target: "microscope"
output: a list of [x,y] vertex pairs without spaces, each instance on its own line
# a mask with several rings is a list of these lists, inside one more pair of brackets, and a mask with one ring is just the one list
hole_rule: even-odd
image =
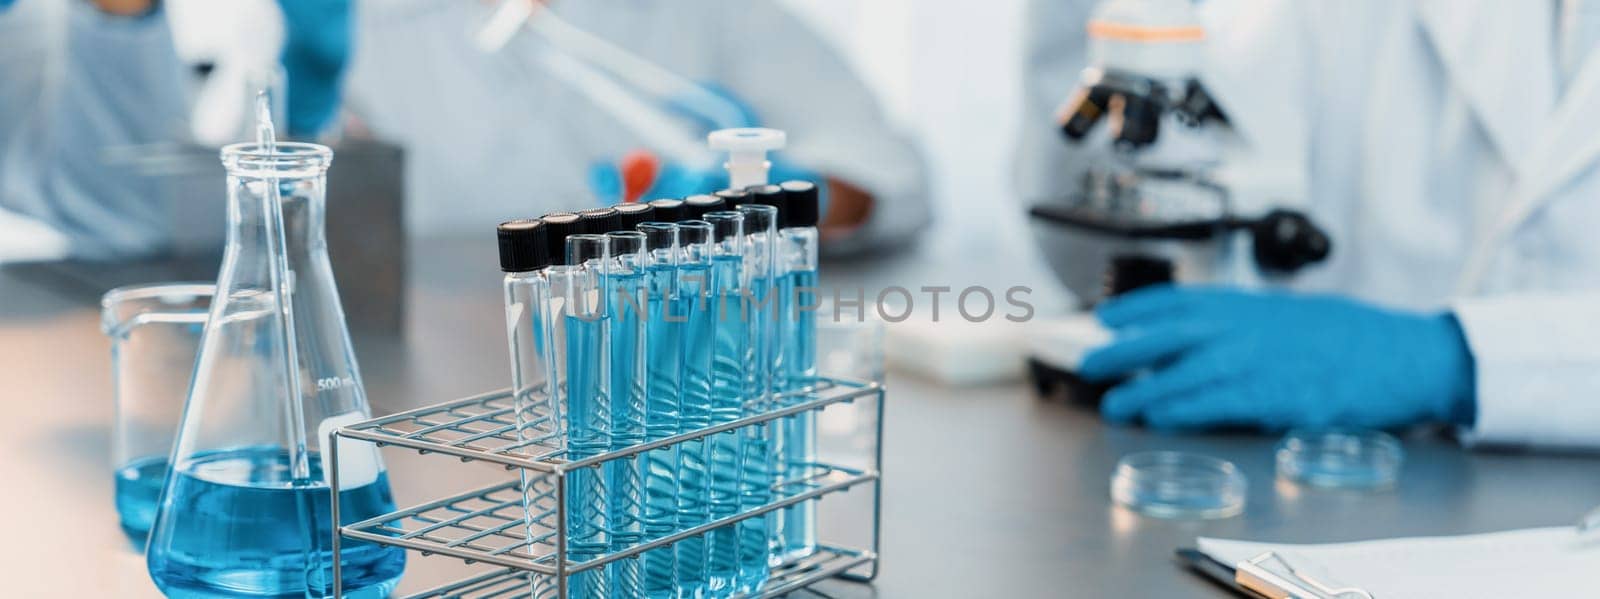
[[1029,209],[1046,260],[1080,302],[1081,312],[1037,323],[1028,333],[1029,373],[1041,395],[1097,404],[1104,387],[1088,384],[1073,373],[1084,354],[1112,339],[1090,311],[1099,301],[1146,286],[1167,282],[1206,283],[1255,287],[1286,278],[1328,256],[1332,246],[1327,234],[1284,198],[1241,190],[1229,180],[1230,155],[1241,147],[1224,109],[1202,83],[1205,35],[1193,0],[1107,0],[1095,9],[1088,24],[1089,61],[1078,86],[1061,109],[1057,123],[1065,139],[1084,159],[1062,167],[1076,172],[1072,186],[1061,196],[1041,201]]

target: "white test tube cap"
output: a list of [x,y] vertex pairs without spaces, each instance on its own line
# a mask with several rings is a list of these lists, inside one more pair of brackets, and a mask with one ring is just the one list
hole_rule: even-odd
[[730,153],[728,159],[724,165],[730,176],[730,189],[743,189],[750,186],[767,184],[770,164],[766,158],[768,152],[783,148],[786,143],[786,134],[780,130],[764,128],[735,128],[713,131],[707,136],[711,149]]

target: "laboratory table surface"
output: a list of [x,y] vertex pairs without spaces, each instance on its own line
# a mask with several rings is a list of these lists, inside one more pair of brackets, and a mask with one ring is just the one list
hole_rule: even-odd
[[[892,370],[888,376],[883,473],[882,570],[873,586],[832,581],[819,589],[828,597],[1126,597],[1228,596],[1176,566],[1171,553],[1200,535],[1296,542],[1335,542],[1398,536],[1461,534],[1570,523],[1600,498],[1600,461],[1591,456],[1469,451],[1435,435],[1405,437],[1407,459],[1397,487],[1379,493],[1308,490],[1273,479],[1273,437],[1242,434],[1174,436],[1104,425],[1090,409],[1038,400],[1023,382],[950,388]],[[109,439],[112,411],[108,343],[99,333],[97,298],[0,273],[0,379],[5,386],[0,432],[0,506],[4,515],[0,562],[8,597],[156,596],[137,550],[123,540],[112,505]],[[406,330],[400,335],[357,335],[355,343],[374,412],[389,413],[502,387],[508,376],[493,240],[438,239],[415,242],[409,252]],[[1242,516],[1212,521],[1161,520],[1111,506],[1107,481],[1120,455],[1154,449],[1190,451],[1232,460],[1249,476],[1248,508]],[[884,286],[1031,284],[1050,296],[1047,274],[1026,259],[1027,248],[1011,247],[1019,259],[974,263],[960,247],[943,247],[868,262],[824,266],[824,286]],[[396,500],[403,506],[504,478],[503,470],[386,449]],[[449,558],[413,556],[401,592],[416,591],[473,571]]]

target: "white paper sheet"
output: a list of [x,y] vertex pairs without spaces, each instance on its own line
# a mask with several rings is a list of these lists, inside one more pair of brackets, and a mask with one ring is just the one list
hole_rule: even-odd
[[1206,538],[1196,540],[1201,551],[1220,561],[1231,565],[1273,550],[1298,570],[1310,574],[1325,583],[1353,586],[1367,590],[1377,599],[1444,598],[1600,597],[1600,534],[1580,538],[1571,527],[1553,527],[1464,536],[1408,538],[1316,545],[1289,545]]

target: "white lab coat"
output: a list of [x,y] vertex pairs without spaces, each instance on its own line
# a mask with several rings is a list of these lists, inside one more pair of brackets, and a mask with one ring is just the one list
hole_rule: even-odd
[[[88,257],[109,257],[143,253],[163,247],[172,236],[168,202],[154,179],[134,173],[131,166],[105,160],[115,148],[177,141],[184,138],[187,107],[182,71],[163,15],[128,18],[105,15],[81,0],[20,0],[0,14],[0,212],[14,212],[48,225],[70,239],[72,254]],[[10,227],[0,233],[10,239],[18,230]]]
[[[365,0],[359,7],[357,42],[346,98],[377,136],[398,142],[407,150],[408,228],[417,233],[485,232],[497,222],[557,210],[595,207],[587,176],[591,163],[616,159],[644,143],[567,83],[545,72],[536,54],[547,50],[536,36],[524,31],[500,52],[488,56],[473,45],[488,10],[485,3],[456,0]],[[873,193],[878,202],[866,228],[843,245],[866,247],[904,242],[930,220],[924,161],[910,142],[890,126],[874,97],[836,52],[798,19],[769,0],[586,0],[555,2],[555,9],[568,21],[690,79],[716,82],[751,104],[764,125],[788,131],[786,160],[858,184]]]
[[[1600,109],[1600,61],[1594,52],[1558,96],[1552,53],[1555,18],[1551,2],[1435,0],[1344,0],[1337,2],[1212,0],[1200,5],[1208,35],[1206,79],[1250,149],[1237,176],[1294,203],[1304,203],[1334,237],[1331,261],[1297,280],[1297,287],[1337,291],[1396,307],[1453,309],[1462,324],[1476,364],[1477,414],[1470,441],[1545,446],[1600,446]],[[1031,197],[1065,184],[1061,160],[1071,160],[1048,118],[1075,80],[1083,55],[1063,55],[1063,38],[1081,45],[1084,7],[1036,1],[1036,46],[1061,52],[1035,51],[1030,75],[1028,133],[1022,157],[1041,156],[1021,167],[1023,193]]]

